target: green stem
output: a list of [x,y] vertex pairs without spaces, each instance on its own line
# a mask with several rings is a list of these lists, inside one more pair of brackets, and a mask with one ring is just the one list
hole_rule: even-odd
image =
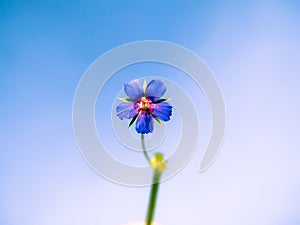
[[152,222],[154,217],[155,208],[158,194],[159,186],[160,182],[161,172],[154,170],[153,178],[152,182],[153,182],[151,187],[151,191],[150,195],[149,202],[146,219],[146,225],[151,225]]
[[142,149],[145,156],[148,162],[149,164],[151,160],[147,153],[145,145],[144,134],[141,134],[141,139]]

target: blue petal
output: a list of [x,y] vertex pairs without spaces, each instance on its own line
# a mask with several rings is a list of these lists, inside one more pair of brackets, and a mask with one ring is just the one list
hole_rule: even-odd
[[124,85],[124,90],[128,97],[131,99],[136,101],[140,99],[144,95],[144,91],[142,86],[138,80],[133,80]]
[[131,102],[125,102],[120,104],[119,104],[116,109],[117,115],[120,119],[129,119],[133,117],[133,116],[137,114],[137,111],[135,107],[135,103]]
[[149,96],[154,96],[159,98],[163,96],[167,89],[165,85],[159,80],[153,80],[147,85],[146,90],[146,94],[147,98]]
[[152,116],[148,113],[144,111],[142,111],[138,117],[136,123],[136,131],[139,133],[145,134],[153,132],[154,127],[153,124],[153,120]]
[[165,121],[169,121],[172,114],[172,106],[170,106],[168,102],[161,102],[153,105],[155,106],[154,107],[152,113],[153,115],[161,120]]

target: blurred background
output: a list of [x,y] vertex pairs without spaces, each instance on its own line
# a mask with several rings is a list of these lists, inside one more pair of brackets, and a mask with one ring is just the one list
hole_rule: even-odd
[[[300,162],[300,118],[299,60],[300,44],[300,2],[295,0],[254,1],[129,1],[68,1],[0,0],[0,116],[1,120],[0,135],[0,225],[117,225],[143,220],[148,200],[149,188],[131,188],[111,183],[99,176],[86,164],[77,148],[72,128],[72,102],[77,85],[88,66],[97,58],[109,50],[123,44],[134,41],[153,39],[173,42],[191,49],[204,60],[214,73],[224,95],[227,114],[226,134],[220,154],[212,166],[204,173],[199,173],[199,165],[205,149],[206,140],[199,139],[199,147],[190,162],[175,177],[161,184],[155,220],[163,225],[202,224],[209,225],[293,225],[300,224],[300,198],[299,194],[300,182],[299,166]],[[206,121],[199,110],[200,120]],[[169,79],[171,74],[164,74]]]

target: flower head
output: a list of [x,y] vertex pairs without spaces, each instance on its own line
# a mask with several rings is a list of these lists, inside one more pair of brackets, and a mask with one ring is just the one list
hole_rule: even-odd
[[135,130],[139,133],[145,134],[153,132],[154,127],[153,124],[153,119],[161,125],[161,121],[169,121],[172,114],[172,106],[166,101],[170,99],[161,98],[167,90],[165,86],[161,81],[157,80],[151,80],[147,86],[145,81],[143,87],[138,80],[133,80],[124,85],[124,90],[128,98],[119,98],[124,102],[118,105],[116,109],[117,115],[120,119],[131,119],[129,126],[136,122]]

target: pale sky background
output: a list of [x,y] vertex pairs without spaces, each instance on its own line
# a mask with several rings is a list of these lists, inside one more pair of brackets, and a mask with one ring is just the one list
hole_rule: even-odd
[[[171,1],[162,3],[158,1],[132,1],[128,3],[117,1],[17,1],[1,0],[0,5],[0,101],[1,108],[0,151],[0,225],[117,225],[143,220],[150,188],[131,188],[108,182],[88,167],[77,148],[72,128],[72,103],[77,84],[89,65],[108,50],[129,42],[150,39],[174,42],[192,50],[204,60],[214,73],[224,95],[227,114],[227,129],[221,152],[213,165],[204,173],[198,173],[199,166],[207,140],[201,135],[198,150],[185,168],[174,177],[161,185],[156,215],[156,221],[163,225],[201,224],[212,225],[300,225],[300,199],[299,195],[300,181],[299,167],[300,163],[300,119],[299,62],[300,42],[300,2],[295,0],[279,1],[194,1]],[[207,105],[197,104],[200,121],[209,121]],[[200,98],[192,88],[188,91],[192,100]],[[150,71],[145,71],[145,75],[158,72],[155,67]],[[208,135],[204,128],[209,126],[209,122],[202,127],[204,137]],[[164,77],[169,78],[173,75],[165,70]],[[143,71],[140,67],[136,67],[136,73]],[[123,85],[116,82],[110,85],[120,85],[120,91]]]

